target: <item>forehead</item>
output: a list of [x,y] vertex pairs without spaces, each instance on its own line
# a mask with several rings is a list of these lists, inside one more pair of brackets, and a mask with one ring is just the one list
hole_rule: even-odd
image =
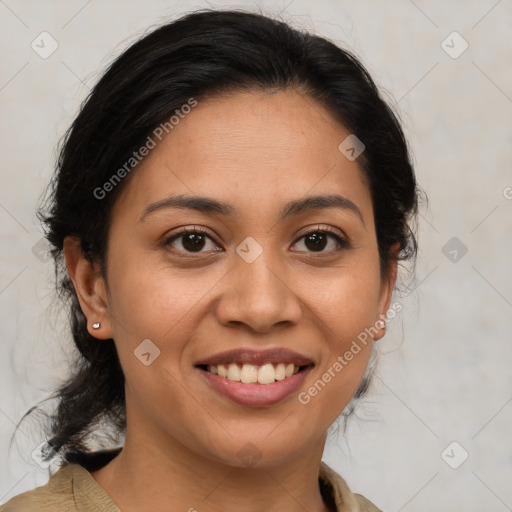
[[341,193],[360,203],[369,202],[369,193],[363,173],[357,162],[348,160],[337,147],[350,134],[326,109],[311,98],[295,90],[273,92],[239,92],[198,101],[195,107],[176,117],[169,133],[156,142],[155,146],[135,169],[118,201],[118,208],[143,209],[150,202],[161,199],[170,194],[207,195],[232,204],[236,203],[252,210],[273,209],[270,203],[281,203],[309,194]]

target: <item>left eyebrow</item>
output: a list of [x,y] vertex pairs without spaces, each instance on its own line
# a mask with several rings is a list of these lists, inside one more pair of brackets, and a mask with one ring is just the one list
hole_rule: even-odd
[[309,211],[331,208],[336,208],[349,211],[357,215],[361,221],[363,225],[365,224],[361,210],[357,206],[356,204],[347,198],[336,194],[329,195],[322,195],[308,196],[302,199],[289,202],[283,208],[280,213],[280,218],[283,219],[291,215],[297,215]]
[[[225,216],[233,215],[237,213],[237,209],[233,206],[227,203],[220,202],[212,198],[201,196],[192,196],[178,195],[168,197],[147,206],[144,210],[139,219],[140,222],[147,216],[156,211],[169,208],[186,209],[191,209],[203,213],[210,213],[219,214]],[[354,202],[345,197],[335,194],[329,195],[315,195],[291,201],[284,206],[280,212],[280,219],[282,220],[290,216],[296,215],[307,212],[330,208],[336,208],[348,211],[356,214],[364,226],[364,219],[361,211]]]

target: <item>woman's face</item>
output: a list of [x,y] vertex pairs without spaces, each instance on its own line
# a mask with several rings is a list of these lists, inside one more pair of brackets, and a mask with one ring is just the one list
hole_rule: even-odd
[[[103,318],[102,335],[114,338],[126,379],[128,430],[141,443],[183,447],[211,460],[241,466],[258,459],[270,465],[323,445],[327,429],[351,399],[364,374],[371,350],[371,338],[360,335],[371,327],[376,339],[384,335],[378,320],[387,310],[394,281],[394,271],[385,282],[381,276],[370,192],[357,163],[346,158],[337,147],[350,134],[312,99],[293,91],[242,93],[201,101],[149,153],[133,172],[114,206],[107,256],[107,283],[110,320]],[[208,199],[210,203],[196,201],[196,207],[172,204],[175,197]],[[279,362],[306,368],[285,379]],[[267,384],[236,382],[239,373],[249,382],[264,363],[274,363],[262,369],[258,377]],[[304,202],[312,196],[341,196],[327,207],[319,201]],[[230,378],[223,377],[222,361]],[[257,365],[241,368],[243,362]]]

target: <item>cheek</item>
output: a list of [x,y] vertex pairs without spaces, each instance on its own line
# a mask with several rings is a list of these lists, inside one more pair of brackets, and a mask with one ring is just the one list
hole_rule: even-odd
[[323,327],[323,331],[326,342],[322,356],[322,364],[316,369],[314,378],[309,383],[308,387],[301,391],[297,398],[299,403],[304,406],[310,415],[318,418],[324,428],[328,428],[337,418],[353,397],[361,382],[367,368],[373,344],[371,327],[375,325],[374,317],[366,312],[372,309],[371,305],[366,304],[366,309],[359,307],[351,302],[340,301],[339,306],[346,305],[340,311],[338,317],[326,321]]
[[111,304],[110,311],[113,317],[114,322],[120,329],[118,338],[123,339],[128,333],[131,338],[136,337],[147,337],[151,335],[161,338],[163,334],[179,323],[181,319],[199,303],[201,299],[212,287],[212,283],[208,276],[199,272],[182,271],[166,266],[152,258],[137,254],[132,256],[124,255],[118,250],[115,258],[115,264],[109,272],[109,284]]
[[375,265],[347,265],[346,267],[337,269],[329,275],[315,281],[315,286],[309,286],[306,295],[309,308],[315,316],[329,328],[330,334],[328,338],[336,337],[335,343],[342,343],[348,337],[356,336],[367,327],[374,324],[378,320],[380,291],[380,276]]
[[[190,272],[181,274],[173,271],[152,266],[147,262],[135,265],[128,257],[118,259],[109,279],[112,305],[111,314],[116,346],[128,389],[127,399],[148,416],[172,429],[180,428],[167,416],[171,403],[174,417],[186,418],[193,417],[196,404],[190,397],[190,391],[185,390],[182,381],[182,367],[183,353],[197,328],[197,315],[205,315],[203,300],[218,278],[211,280],[199,274],[193,277]],[[185,428],[181,435],[186,434]]]
[[[327,429],[339,416],[353,397],[363,378],[367,365],[370,352],[370,347],[365,347],[355,355],[350,349],[337,355],[317,372],[315,379],[311,380],[308,386],[297,395],[297,402],[303,406],[308,417],[316,417],[323,429]],[[352,354],[350,360],[346,359],[348,351]]]
[[317,287],[315,293],[310,294],[309,303],[314,318],[326,341],[323,351],[323,363],[317,374],[316,379],[299,401],[321,411],[329,417],[328,421],[334,420],[348,403],[359,386],[367,367],[372,347],[372,337],[376,332],[376,323],[379,319],[378,314],[378,306],[380,285],[379,274],[372,267],[354,272],[339,272],[338,276],[326,281],[323,287]]
[[[207,314],[208,298],[223,273],[218,271],[207,273],[171,268],[142,257],[131,258],[118,250],[119,257],[109,273],[110,300],[113,334],[121,363],[125,373],[140,369],[141,362],[135,356],[144,340],[149,340],[156,346],[155,352],[161,351],[153,364],[174,373],[182,362],[183,353],[198,327],[198,318]],[[155,382],[168,382],[159,377]]]

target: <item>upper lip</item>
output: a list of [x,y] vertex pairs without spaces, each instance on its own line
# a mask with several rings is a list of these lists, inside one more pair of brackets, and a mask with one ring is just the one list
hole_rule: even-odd
[[197,362],[195,366],[204,365],[215,365],[233,363],[260,365],[267,363],[275,363],[294,364],[298,366],[305,366],[314,362],[306,356],[284,348],[276,348],[263,350],[259,350],[248,348],[240,348],[218,353]]

